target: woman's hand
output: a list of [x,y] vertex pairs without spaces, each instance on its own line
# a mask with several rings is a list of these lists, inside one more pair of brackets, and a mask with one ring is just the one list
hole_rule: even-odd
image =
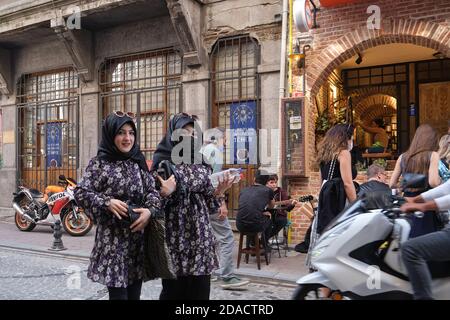
[[220,208],[219,207],[219,212],[218,219],[221,220],[221,221],[226,219],[228,215],[228,209],[226,204],[225,201],[223,201]]
[[215,190],[214,194],[219,197],[224,195],[225,191],[227,191],[233,184],[234,178],[231,178],[229,174],[230,173],[225,173],[222,178],[221,180],[219,176],[218,183],[218,184]]
[[292,206],[296,206],[299,202],[297,200],[293,199],[292,198],[291,204]]
[[272,214],[270,212],[266,211],[265,210],[262,214],[269,217],[271,220]]
[[405,197],[406,202],[409,203],[423,203],[424,201],[424,199],[419,195],[420,196],[412,197]]
[[160,182],[161,186],[160,193],[162,197],[167,197],[171,195],[176,189],[176,181],[174,176],[172,175],[166,180],[162,179],[159,175],[157,176]]
[[149,209],[143,208],[136,208],[138,209],[133,209],[133,211],[140,214],[140,216],[130,227],[131,231],[134,232],[142,231],[147,225],[151,216],[151,213]]
[[126,217],[128,216],[127,211],[128,213],[128,205],[125,203],[119,200],[115,199],[111,199],[108,208],[119,220],[122,220],[122,217]]

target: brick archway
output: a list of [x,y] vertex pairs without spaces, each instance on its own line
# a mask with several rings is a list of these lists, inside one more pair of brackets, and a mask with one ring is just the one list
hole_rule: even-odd
[[361,102],[356,105],[355,112],[355,116],[358,120],[363,113],[365,119],[371,120],[384,115],[390,115],[395,114],[397,106],[397,102],[395,98],[389,95],[380,94],[376,94],[365,98]]
[[350,96],[354,97],[353,98],[353,104],[354,106],[358,106],[361,102],[371,96],[378,95],[385,95],[393,97],[396,97],[397,93],[397,90],[395,85],[383,85],[385,86],[379,85],[381,86],[373,86],[355,89],[350,92]]
[[392,116],[396,114],[396,109],[395,109],[391,106],[384,107],[384,105],[373,105],[365,110],[365,118],[369,121],[371,121],[381,117],[388,117]]
[[308,71],[307,78],[307,89],[310,93],[311,97],[316,95],[321,87],[325,82],[335,68],[358,53],[377,46],[394,43],[406,43],[434,49],[443,53],[447,56],[450,56],[450,28],[444,26],[436,23],[416,20],[394,19],[385,19],[380,30],[370,30],[363,27],[347,34],[338,39],[321,51],[313,54],[310,59],[314,60],[308,64],[313,67]]

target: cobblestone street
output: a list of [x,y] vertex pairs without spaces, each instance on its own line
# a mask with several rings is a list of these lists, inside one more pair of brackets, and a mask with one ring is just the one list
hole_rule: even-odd
[[[28,251],[7,249],[0,248],[0,267],[2,271],[0,277],[0,299],[7,300],[70,300],[74,299],[91,300],[108,300],[108,293],[104,286],[90,281],[86,276],[88,261],[84,259],[70,259],[50,254],[33,253]],[[211,300],[270,300],[289,299],[294,289],[295,285],[277,281],[259,280],[254,280],[243,290],[237,291],[223,290],[220,286],[220,281],[212,282],[211,293]],[[160,279],[143,284],[142,299],[149,300],[158,299],[161,288]]]

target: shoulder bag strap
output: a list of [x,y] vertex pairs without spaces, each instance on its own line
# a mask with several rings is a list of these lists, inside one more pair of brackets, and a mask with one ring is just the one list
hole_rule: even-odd
[[332,178],[334,174],[334,172],[336,161],[337,156],[335,156],[332,161],[330,167],[328,174],[328,176],[327,180],[333,179]]

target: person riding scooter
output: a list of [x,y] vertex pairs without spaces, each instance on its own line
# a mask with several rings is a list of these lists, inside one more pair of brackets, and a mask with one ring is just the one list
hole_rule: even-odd
[[[421,300],[428,300],[433,299],[432,286],[432,277],[427,262],[432,261],[450,261],[450,228],[444,228],[443,230],[431,233],[409,240],[402,245],[402,259],[408,271],[409,278],[414,292],[414,299]],[[407,198],[408,203],[404,204],[400,209],[405,212],[409,212],[422,211],[420,212],[433,211],[438,212],[450,209],[450,181],[445,183],[414,198]]]

